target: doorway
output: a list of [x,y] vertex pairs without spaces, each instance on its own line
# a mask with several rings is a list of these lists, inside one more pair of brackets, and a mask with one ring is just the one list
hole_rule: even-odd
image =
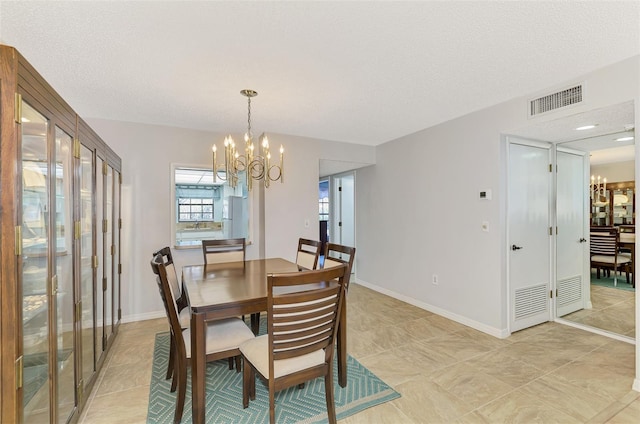
[[[512,135],[530,139],[539,140],[555,144],[558,150],[573,151],[581,151],[588,159],[585,169],[578,182],[568,180],[564,182],[573,186],[582,194],[584,203],[590,203],[590,176],[593,172],[593,165],[599,161],[617,164],[609,171],[595,171],[595,177],[597,182],[597,174],[608,178],[606,190],[613,190],[612,181],[635,181],[635,173],[632,177],[612,176],[624,168],[620,163],[625,161],[612,158],[619,155],[626,155],[628,161],[632,161],[625,168],[635,171],[635,149],[634,142],[635,110],[633,100],[603,108],[568,116],[552,121],[541,122],[512,132]],[[588,269],[583,274],[587,280],[582,293],[583,299],[579,309],[567,315],[568,311],[575,308],[576,303],[565,311],[557,296],[551,317],[557,321],[625,340],[631,340],[635,333],[635,292],[625,304],[626,313],[614,313],[618,317],[624,317],[622,321],[617,319],[618,328],[603,326],[603,316],[595,305],[591,305],[596,301],[590,276],[589,243],[583,242],[583,248],[576,247],[577,254],[584,256],[583,265]],[[560,291],[560,280],[568,266],[567,261],[576,261],[579,268],[579,260],[568,257],[566,251],[561,251],[563,243],[580,243],[580,238],[560,240],[560,234],[567,235],[566,219],[559,216],[562,212],[554,208],[554,225],[559,226],[553,233],[557,235],[551,270],[555,273],[552,289]],[[572,218],[583,221],[576,228],[583,224],[586,229],[583,238],[589,239],[589,226],[594,216],[594,211],[587,208],[581,211],[582,218]],[[563,195],[559,192],[551,197],[551,202],[561,204],[569,198],[559,199]],[[585,130],[576,130],[590,122],[596,125]],[[619,228],[621,223],[613,220],[611,226]],[[635,191],[627,199],[636,202]],[[612,194],[609,204],[617,201]],[[611,297],[602,302],[608,305],[611,301]],[[615,205],[610,205],[612,213]],[[632,274],[636,267],[631,266]]]

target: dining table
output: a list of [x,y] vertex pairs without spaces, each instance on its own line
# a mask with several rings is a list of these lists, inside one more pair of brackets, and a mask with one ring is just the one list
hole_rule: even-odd
[[[297,272],[301,271],[297,264],[281,258],[269,258],[214,264],[190,265],[182,267],[182,283],[188,306],[191,313],[191,358],[192,380],[192,423],[205,424],[205,379],[206,357],[205,346],[207,321],[216,320],[267,311],[267,274]],[[337,336],[338,381],[341,387],[347,387],[346,297],[341,312]],[[252,331],[257,335],[259,323],[252,321]]]

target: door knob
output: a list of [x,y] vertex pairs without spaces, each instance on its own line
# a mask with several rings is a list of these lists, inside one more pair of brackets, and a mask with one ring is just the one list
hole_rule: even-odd
[[581,243],[583,243],[587,241],[585,238],[580,238],[579,241]]
[[515,245],[514,243],[511,247],[511,250],[514,251],[522,249],[523,247]]

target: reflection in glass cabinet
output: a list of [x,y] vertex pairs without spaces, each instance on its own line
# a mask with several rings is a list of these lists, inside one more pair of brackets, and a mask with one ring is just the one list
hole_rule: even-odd
[[57,287],[53,287],[56,299],[57,333],[57,347],[56,351],[57,379],[58,423],[66,422],[71,415],[75,404],[74,364],[75,360],[74,337],[73,333],[74,321],[73,253],[72,234],[73,236],[72,209],[73,200],[72,183],[73,176],[72,167],[72,137],[56,126],[55,173],[55,221],[56,251],[55,258]]
[[48,160],[47,136],[48,128],[48,120],[27,103],[23,101],[22,130],[22,246],[22,298],[23,370],[23,402],[25,422],[47,422],[49,418],[49,311],[49,297],[47,291],[49,242],[47,224],[49,213]]
[[601,184],[598,189],[591,189],[591,226],[608,226],[635,225],[635,213],[634,196],[635,182],[632,181]]

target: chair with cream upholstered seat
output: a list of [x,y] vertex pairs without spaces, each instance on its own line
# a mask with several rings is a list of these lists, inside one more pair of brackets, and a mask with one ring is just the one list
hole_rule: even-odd
[[[234,262],[244,262],[246,258],[246,242],[245,238],[235,238],[231,239],[224,239],[202,240],[202,245],[204,260],[204,264],[214,264]],[[260,312],[251,314],[251,328],[257,333],[259,326]],[[230,358],[229,365],[230,369],[234,366]]]
[[352,247],[331,243],[327,243],[325,247],[324,256],[324,260],[322,266],[323,269],[339,266],[343,264],[347,265],[347,273],[345,277],[345,287],[348,292],[350,276],[352,272],[356,249]]
[[321,246],[321,242],[308,239],[300,238],[298,244],[296,259],[296,263],[300,270],[313,270],[317,269]]
[[618,234],[595,233],[593,231],[590,235],[590,244],[591,268],[596,268],[597,272],[597,278],[600,278],[600,269],[611,269],[614,273],[614,286],[617,286],[617,274],[619,270],[625,270],[627,283],[629,283],[629,266],[631,262],[631,258],[620,254],[618,246]]
[[[239,347],[244,360],[243,381],[243,407],[248,408],[250,398],[255,400],[255,373],[267,381],[269,394],[269,411],[270,423],[275,423],[275,393],[283,389],[300,384],[318,377],[324,377],[328,419],[331,424],[336,422],[333,386],[333,361],[335,337],[340,318],[340,312],[344,299],[344,279],[347,266],[341,265],[330,269],[268,275],[267,294],[267,334],[247,341]],[[296,286],[293,292],[291,286]]]
[[[190,310],[187,306],[186,299],[182,291],[173,260],[171,249],[167,246],[153,253],[152,258],[160,255],[166,269],[167,279],[175,301],[178,312],[178,319],[182,328],[190,328]],[[170,348],[166,379],[172,378],[173,372],[175,349],[173,337],[171,335],[170,340]],[[172,384],[172,390],[175,390],[175,380]]]
[[233,239],[202,240],[202,246],[205,264],[212,264],[245,261],[246,244],[244,238],[237,238]]
[[[191,330],[182,328],[179,322],[177,306],[171,289],[167,274],[167,269],[163,261],[162,255],[158,254],[151,261],[151,266],[155,275],[170,325],[170,330],[174,340],[175,351],[174,360],[174,380],[177,386],[176,408],[174,416],[174,423],[179,423],[182,417],[186,395],[187,375],[187,367],[190,361],[191,353]],[[206,338],[205,342],[206,360],[210,361],[240,356],[239,345],[246,341],[254,338],[254,334],[244,322],[238,317],[206,322]]]

